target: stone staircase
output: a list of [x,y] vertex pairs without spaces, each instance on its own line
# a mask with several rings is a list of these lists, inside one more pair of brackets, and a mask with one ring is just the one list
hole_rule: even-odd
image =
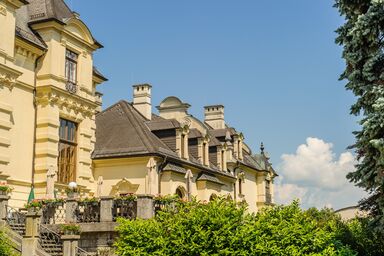
[[11,229],[12,230],[20,235],[20,236],[24,236],[25,234],[25,224],[22,224],[13,223],[9,224],[9,225]]
[[61,240],[60,235],[49,229],[45,226],[44,225],[40,225],[40,236],[39,243],[42,249],[47,253],[52,256],[63,256],[63,244]]

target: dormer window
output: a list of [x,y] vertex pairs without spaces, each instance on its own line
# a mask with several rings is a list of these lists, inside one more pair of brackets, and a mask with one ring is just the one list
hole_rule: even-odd
[[67,79],[67,83],[66,88],[69,92],[74,93],[76,92],[77,74],[77,68],[78,54],[75,53],[67,49],[66,48],[65,73],[65,78]]
[[179,157],[183,158],[188,160],[189,158],[188,138],[188,136],[189,131],[188,127],[184,127],[183,129],[177,129],[176,132],[176,149],[178,153]]

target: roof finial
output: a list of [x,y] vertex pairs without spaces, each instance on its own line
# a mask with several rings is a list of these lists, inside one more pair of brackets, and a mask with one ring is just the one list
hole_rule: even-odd
[[263,142],[261,142],[260,151],[261,149],[261,154],[264,154],[264,148],[265,150]]

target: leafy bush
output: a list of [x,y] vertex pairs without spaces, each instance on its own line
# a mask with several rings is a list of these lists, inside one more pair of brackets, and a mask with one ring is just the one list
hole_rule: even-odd
[[14,251],[12,247],[10,246],[10,242],[5,236],[3,231],[0,231],[0,256],[15,256],[17,255]]
[[345,224],[344,229],[340,230],[339,238],[343,243],[348,245],[360,255],[369,256],[380,256],[384,255],[384,239],[383,235],[370,225],[373,222],[368,218],[356,218],[349,221]]
[[287,206],[277,206],[263,210],[256,214],[247,214],[245,206],[239,206],[228,200],[219,199],[207,204],[201,204],[195,201],[185,203],[179,202],[175,204],[176,209],[161,211],[154,219],[146,220],[133,220],[119,219],[118,231],[120,236],[116,243],[116,254],[121,255],[181,255],[185,256],[208,255],[356,255],[356,253],[338,239],[340,222],[335,216],[328,221],[324,220],[330,212],[313,210],[307,211],[301,210],[297,201]]

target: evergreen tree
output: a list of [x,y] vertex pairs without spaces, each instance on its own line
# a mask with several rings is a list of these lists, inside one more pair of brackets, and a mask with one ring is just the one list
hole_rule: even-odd
[[384,0],[336,0],[335,6],[345,19],[345,23],[335,31],[339,34],[335,42],[343,46],[343,57],[346,62],[346,68],[339,79],[347,79],[346,88],[352,91],[357,98],[356,102],[351,106],[351,114],[362,117],[360,122],[361,130],[354,132],[357,141],[350,147],[355,149],[358,161],[355,172],[351,172],[346,176],[350,181],[365,189],[369,193],[369,197],[359,202],[362,209],[370,211],[374,219],[375,226],[384,234]]

